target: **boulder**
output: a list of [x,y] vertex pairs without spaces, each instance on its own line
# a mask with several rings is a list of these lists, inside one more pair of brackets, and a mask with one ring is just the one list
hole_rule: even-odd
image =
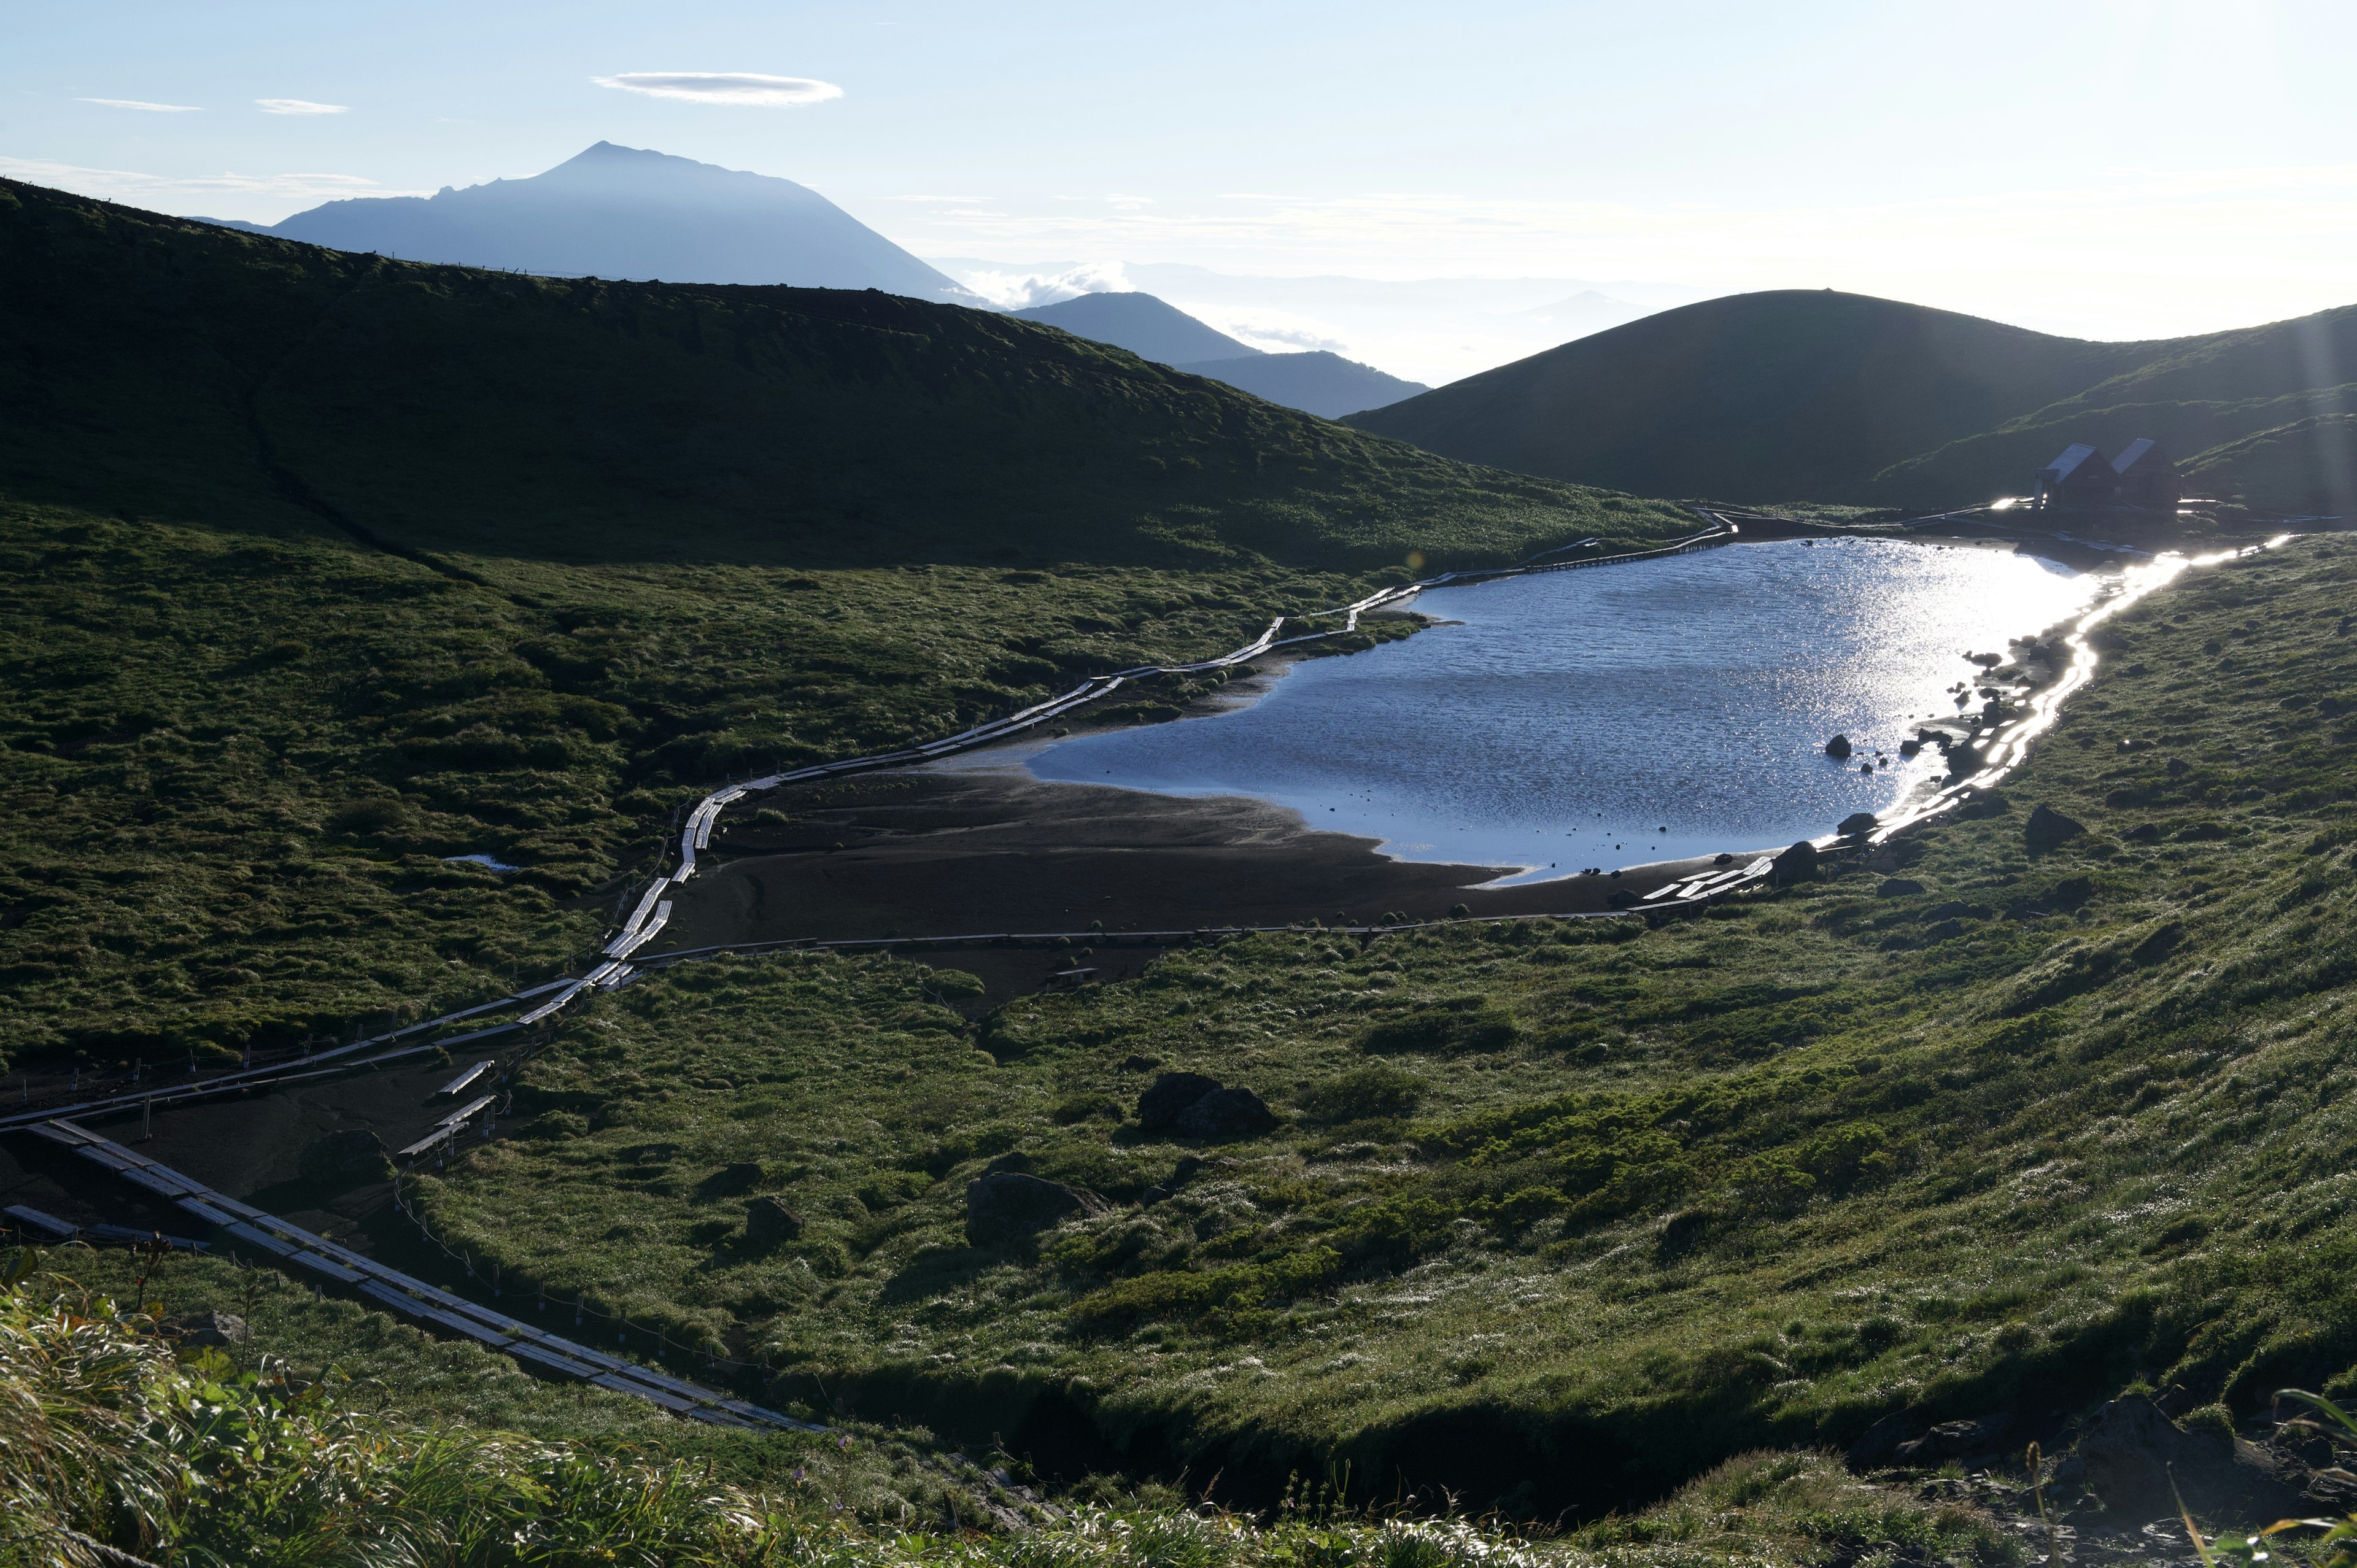
[[1926,891],[1926,886],[1919,881],[1907,878],[1891,878],[1881,884],[1878,890],[1878,896],[1881,897],[1897,897],[1919,895]]
[[2121,835],[2124,840],[2139,843],[2149,843],[2158,841],[2162,835],[2160,826],[2152,822],[2145,822],[2128,830]]
[[698,1187],[699,1197],[711,1197],[739,1196],[750,1190],[761,1181],[764,1172],[760,1164],[752,1160],[730,1163],[705,1179]]
[[1912,1415],[1902,1412],[1881,1418],[1846,1451],[1845,1460],[1853,1470],[1864,1471],[1889,1466],[1896,1461],[1899,1449],[1920,1437],[1924,1430],[1922,1421]]
[[799,1239],[803,1232],[804,1223],[802,1217],[778,1198],[765,1196],[755,1199],[748,1205],[746,1212],[745,1230],[748,1240],[757,1245],[772,1246]]
[[1985,1454],[1993,1451],[2010,1422],[2007,1414],[2002,1412],[1976,1420],[1953,1421],[1934,1425],[1920,1438],[1900,1444],[1894,1452],[1900,1464],[1927,1465],[1948,1459]]
[[1771,863],[1771,879],[1776,886],[1813,879],[1817,875],[1820,857],[1813,843],[1803,841],[1796,843],[1776,855]]
[[1901,742],[1899,754],[1903,757],[1912,757],[1920,754],[1923,743],[1919,739],[1911,737]]
[[2032,812],[2024,826],[2025,843],[2031,854],[2046,853],[2085,832],[2084,825],[2040,803]]
[[1099,1194],[1017,1171],[1001,1171],[988,1174],[970,1183],[966,1190],[966,1234],[969,1243],[977,1247],[996,1246],[1031,1235],[1075,1215],[1094,1216],[1108,1212],[1111,1207]]
[[2193,1434],[2174,1424],[2148,1397],[2132,1396],[2104,1404],[2058,1467],[2057,1482],[2080,1484],[2094,1494],[2107,1515],[2123,1522],[2176,1518],[2179,1495],[2188,1508],[2212,1520],[2261,1524],[2305,1511],[2299,1492],[2286,1481],[2264,1450],[2224,1433]]
[[1879,824],[1878,817],[1873,812],[1861,811],[1851,814],[1843,819],[1836,828],[1836,832],[1845,837],[1861,835],[1870,832]]
[[1171,1126],[1183,1136],[1207,1141],[1229,1140],[1259,1136],[1276,1129],[1278,1119],[1255,1093],[1240,1086],[1217,1089],[1200,1097],[1177,1116]]
[[1147,1131],[1158,1131],[1170,1127],[1179,1114],[1206,1095],[1222,1087],[1217,1079],[1199,1073],[1182,1072],[1161,1072],[1139,1098],[1136,1110],[1139,1124]]
[[167,1334],[184,1345],[216,1347],[244,1343],[252,1338],[251,1331],[245,1320],[234,1315],[204,1309],[168,1319],[162,1326]]
[[1852,755],[1853,746],[1846,735],[1836,734],[1828,740],[1824,747],[1824,755],[1837,760],[1846,760]]
[[1943,940],[1956,938],[1964,934],[1964,928],[1959,919],[1949,918],[1933,923],[1926,929],[1926,937],[1933,940]]

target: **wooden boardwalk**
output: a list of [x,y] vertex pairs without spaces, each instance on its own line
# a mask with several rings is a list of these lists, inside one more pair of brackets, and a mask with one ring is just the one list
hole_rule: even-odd
[[[831,1430],[548,1333],[511,1316],[439,1289],[218,1192],[60,1117],[24,1129],[111,1171],[277,1262],[351,1290],[370,1303],[412,1321],[467,1337],[544,1372],[567,1377],[649,1402],[677,1415],[718,1425],[808,1432]],[[124,1240],[144,1240],[125,1229]]]

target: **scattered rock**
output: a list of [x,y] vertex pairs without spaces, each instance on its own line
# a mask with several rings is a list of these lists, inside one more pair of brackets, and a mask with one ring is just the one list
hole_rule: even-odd
[[2046,853],[2085,832],[2083,825],[2041,803],[2034,810],[2024,825],[2025,844],[2032,854]]
[[1993,1449],[2010,1422],[2007,1413],[2001,1412],[1980,1419],[1949,1422],[1933,1426],[1920,1438],[1900,1444],[1895,1453],[1903,1464],[1928,1465],[1946,1459],[1986,1453]]
[[2104,1405],[2057,1469],[2057,1483],[2083,1485],[2098,1498],[2106,1513],[2126,1520],[2174,1519],[2179,1497],[2198,1514],[2256,1522],[2302,1512],[2299,1492],[2280,1478],[2266,1453],[2240,1438],[2188,1433],[2169,1420],[2147,1397],[2131,1396]]
[[1275,1130],[1279,1123],[1276,1116],[1254,1092],[1238,1086],[1212,1090],[1179,1112],[1172,1123],[1173,1130],[1188,1137],[1207,1141],[1255,1137]]
[[1846,1452],[1845,1460],[1853,1469],[1862,1471],[1890,1465],[1895,1462],[1900,1447],[1919,1438],[1925,1430],[1921,1420],[1910,1414],[1900,1412],[1880,1419]]
[[1109,1211],[1111,1206],[1099,1194],[1013,1170],[986,1174],[967,1186],[965,1234],[972,1246],[989,1247],[1032,1234],[1074,1215],[1096,1216]]
[[245,1320],[238,1316],[204,1309],[167,1320],[163,1326],[167,1334],[184,1345],[216,1347],[245,1343],[252,1338],[251,1331]]
[[765,1196],[753,1200],[747,1208],[745,1228],[747,1239],[757,1245],[772,1246],[800,1239],[805,1227],[802,1217],[778,1198]]
[[1876,813],[1863,811],[1851,813],[1843,819],[1836,828],[1836,832],[1843,836],[1855,836],[1868,833],[1880,824]]
[[363,1128],[350,1128],[328,1134],[305,1146],[297,1161],[301,1177],[310,1181],[351,1181],[380,1176],[385,1168],[385,1149],[373,1132]]
[[1900,897],[1923,894],[1926,890],[1925,885],[1919,881],[1906,878],[1892,878],[1884,882],[1878,889],[1878,896],[1881,897]]
[[1181,1113],[1203,1097],[1222,1087],[1217,1079],[1204,1075],[1184,1071],[1161,1073],[1139,1097],[1135,1112],[1140,1125],[1147,1131],[1159,1131],[1171,1126]]
[[764,1173],[759,1162],[739,1161],[724,1166],[699,1185],[699,1195],[707,1197],[735,1197],[748,1192],[759,1183]]
[[1817,875],[1820,857],[1813,843],[1803,841],[1794,843],[1775,856],[1771,864],[1771,881],[1777,886],[1813,879]]
[[1853,747],[1846,735],[1836,734],[1828,740],[1824,747],[1824,755],[1837,760],[1846,760],[1852,755]]

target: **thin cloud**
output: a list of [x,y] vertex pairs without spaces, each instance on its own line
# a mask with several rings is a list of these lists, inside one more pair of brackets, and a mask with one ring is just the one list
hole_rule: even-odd
[[349,106],[330,104],[296,99],[255,99],[255,103],[266,113],[285,115],[312,115],[340,114],[348,112]]
[[952,274],[965,286],[1003,309],[1018,310],[1056,303],[1089,293],[1130,292],[1135,286],[1126,277],[1121,262],[1087,263],[1055,274],[973,267],[954,270]]
[[690,72],[637,72],[590,78],[595,85],[656,97],[738,106],[787,107],[805,106],[841,98],[841,87],[818,80],[750,73]]
[[142,101],[121,100],[107,98],[85,97],[76,101],[110,107],[143,112],[170,113],[201,112],[200,106],[179,105]]

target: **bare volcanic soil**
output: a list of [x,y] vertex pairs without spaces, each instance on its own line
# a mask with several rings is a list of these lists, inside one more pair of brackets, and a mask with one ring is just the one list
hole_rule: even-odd
[[722,861],[683,889],[662,946],[673,950],[764,940],[1157,930],[1308,923],[1373,924],[1388,914],[1434,919],[1461,905],[1475,917],[1605,912],[1619,891],[1642,896],[1712,863],[1683,860],[1501,889],[1478,886],[1503,874],[1496,867],[1398,862],[1376,854],[1375,840],[1308,829],[1297,814],[1255,798],[1168,796],[1103,786],[1044,782],[1013,768],[881,772],[779,797],[775,807],[724,826],[712,842]]

